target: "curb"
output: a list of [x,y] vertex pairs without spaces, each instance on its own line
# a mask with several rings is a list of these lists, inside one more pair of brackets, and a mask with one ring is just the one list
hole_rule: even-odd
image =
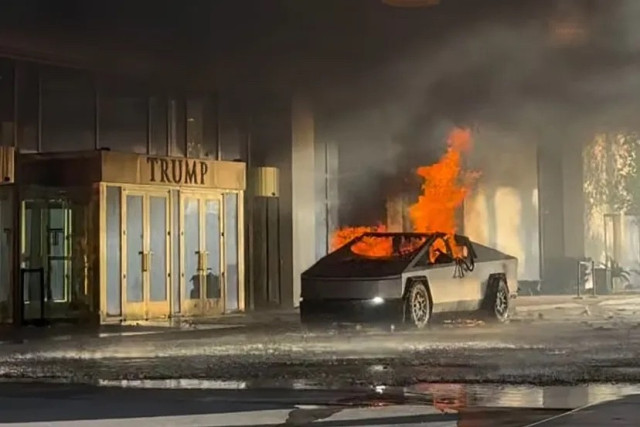
[[577,309],[584,308],[587,304],[571,303],[561,303],[557,304],[548,304],[538,305],[520,306],[516,304],[515,308],[517,312],[538,311],[552,310],[559,309]]
[[521,312],[536,311],[571,309],[580,309],[586,307],[607,307],[630,306],[640,306],[640,297],[607,299],[606,298],[600,299],[597,297],[593,298],[593,297],[588,296],[583,299],[576,299],[575,302],[564,302],[529,305],[519,305],[516,301],[516,310]]

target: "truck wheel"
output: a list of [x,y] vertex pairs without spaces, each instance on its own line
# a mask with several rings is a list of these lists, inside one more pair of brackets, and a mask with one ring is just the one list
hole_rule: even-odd
[[406,299],[406,312],[412,324],[418,329],[425,327],[429,322],[431,314],[430,298],[427,289],[423,283],[416,283],[411,288]]
[[504,323],[508,320],[509,314],[509,293],[506,281],[503,277],[497,277],[490,284],[488,298],[489,305],[487,305],[489,317],[493,322]]

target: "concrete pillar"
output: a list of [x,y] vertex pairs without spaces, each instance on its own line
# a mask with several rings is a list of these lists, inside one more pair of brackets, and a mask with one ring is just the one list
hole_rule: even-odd
[[316,197],[315,201],[316,221],[316,260],[326,255],[330,249],[330,244],[331,236],[338,227],[338,188],[337,184],[338,172],[338,154],[337,145],[326,138],[319,139],[317,130],[315,136],[315,187]]
[[310,103],[305,99],[296,95],[292,101],[291,118],[291,185],[292,243],[291,247],[292,291],[291,300],[295,308],[299,305],[300,289],[300,274],[313,264],[316,258],[315,232],[315,170],[314,117]]
[[583,181],[583,161],[581,145],[568,143],[563,140],[561,144],[546,144],[540,147],[539,156],[539,180],[541,223],[541,243],[543,259],[543,292],[550,293],[572,291],[572,287],[577,277],[575,259],[582,258],[585,253],[585,238],[584,223],[585,207]]
[[405,231],[404,216],[405,207],[403,193],[399,193],[388,196],[386,202],[386,226],[388,231],[393,232],[400,232]]
[[540,240],[542,268],[541,274],[543,294],[557,292],[563,285],[566,275],[562,260],[564,256],[564,219],[562,154],[556,146],[544,142],[539,148],[538,155],[538,178],[540,222]]
[[[277,240],[276,248],[279,265],[279,296],[280,306],[286,308],[299,306],[301,273],[315,262],[317,232],[316,221],[316,168],[314,116],[310,103],[301,97],[286,98],[269,93],[260,104],[261,109],[255,118],[252,142],[252,164],[274,166],[280,170],[280,194],[274,214],[277,218]],[[274,271],[276,266],[270,266],[269,271]],[[266,238],[256,234],[255,239]],[[263,254],[255,254],[259,259]]]
[[584,187],[583,164],[582,145],[574,144],[566,144],[563,150],[562,157],[562,179],[564,235],[564,256],[574,258],[580,258],[584,257],[585,251],[585,229],[584,224],[585,208]]

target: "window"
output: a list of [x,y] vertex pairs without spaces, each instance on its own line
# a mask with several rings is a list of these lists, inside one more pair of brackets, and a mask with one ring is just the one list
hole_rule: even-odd
[[426,240],[424,237],[417,237],[400,235],[372,234],[364,234],[348,246],[351,253],[365,258],[386,260],[391,259],[409,259],[414,256],[416,252],[420,250]]
[[432,243],[429,248],[419,259],[415,265],[419,267],[426,267],[441,264],[448,264],[454,261],[449,247],[444,238],[438,236]]
[[41,72],[42,131],[41,140],[41,151],[46,152],[86,150],[95,149],[95,92],[93,79],[90,74],[72,70],[53,68],[43,68]]
[[444,238],[440,237],[435,239],[429,248],[428,252],[429,260],[430,264],[448,264],[453,262],[453,258],[448,242],[446,242]]
[[203,95],[189,97],[186,104],[187,112],[186,122],[187,128],[187,157],[200,158],[215,158],[217,151],[217,120],[215,108],[215,101],[212,97]]
[[114,151],[131,152],[142,154],[147,154],[148,112],[149,108],[147,96],[132,85],[121,84],[114,82],[105,82],[100,85],[99,96],[99,143],[100,147],[108,148]]
[[38,135],[39,129],[38,125],[39,119],[39,72],[37,66],[33,64],[21,62],[17,64],[16,72],[18,73],[17,85],[18,97],[17,111],[18,113],[17,122],[18,126],[17,137],[17,143],[19,151],[24,152],[37,152],[39,148]]
[[243,158],[247,140],[245,120],[241,112],[241,110],[233,100],[226,99],[219,105],[220,125],[220,148],[221,160],[225,160],[230,161]]
[[184,98],[171,98],[169,101],[169,155],[171,156],[184,157],[186,153],[186,109]]
[[196,158],[200,158],[205,157],[204,138],[204,121],[205,117],[204,112],[204,100],[201,96],[196,98],[188,98],[186,106],[186,111],[187,151],[187,157]]
[[14,112],[14,62],[6,59],[0,59],[0,145],[7,146],[11,146],[14,144],[13,140],[15,115]]
[[149,101],[149,129],[150,135],[149,154],[164,156],[168,155],[168,110],[167,99],[164,97],[152,96]]

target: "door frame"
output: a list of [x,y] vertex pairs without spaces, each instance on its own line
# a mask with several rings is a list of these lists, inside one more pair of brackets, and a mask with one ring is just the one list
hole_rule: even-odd
[[[123,320],[157,319],[168,318],[171,313],[171,282],[170,278],[171,254],[171,211],[171,190],[163,188],[126,185],[121,185],[120,195],[121,199],[121,238],[120,242],[121,248],[121,316]],[[127,302],[127,281],[128,277],[127,264],[128,249],[127,244],[127,197],[130,195],[142,197],[142,252],[139,256],[147,256],[146,260],[142,261],[141,266],[147,263],[146,271],[142,270],[142,301],[136,302]],[[165,199],[166,212],[165,221],[167,233],[165,237],[165,279],[166,299],[162,301],[150,301],[150,273],[149,269],[150,245],[150,201],[150,197],[159,197]]]
[[[188,190],[182,189],[179,193],[179,208],[180,248],[179,254],[180,258],[180,286],[181,314],[186,317],[195,316],[211,316],[222,315],[225,311],[226,282],[225,277],[224,238],[224,207],[223,192],[218,190]],[[185,274],[185,262],[186,256],[184,238],[185,221],[184,217],[185,199],[193,199],[197,201],[199,206],[198,217],[199,228],[198,232],[199,238],[198,250],[208,252],[206,245],[206,202],[210,200],[218,201],[219,235],[220,299],[211,299],[206,297],[206,287],[200,287],[200,298],[196,300],[187,298],[187,283],[189,279]],[[206,274],[209,257],[207,253],[204,268],[199,273],[201,283],[206,283]]]
[[[20,272],[23,268],[27,247],[27,230],[34,231],[28,223],[26,214],[29,203],[38,208],[39,220],[39,258],[38,266],[28,268],[42,268],[44,291],[47,292],[51,290],[51,261],[63,261],[63,299],[59,300],[49,299],[47,294],[45,298],[45,310],[47,318],[64,318],[69,317],[68,310],[68,305],[71,300],[72,288],[70,264],[71,260],[71,243],[67,240],[73,233],[73,210],[69,201],[46,193],[41,193],[26,194],[19,202],[19,240],[17,244],[19,249]],[[64,222],[62,239],[64,243],[64,253],[61,257],[51,255],[50,229],[51,220],[50,216],[51,210],[54,205],[64,211]],[[41,310],[39,301],[25,301],[24,287],[19,290],[21,310],[24,318],[40,317]],[[19,287],[24,286],[19,275],[16,282]]]

